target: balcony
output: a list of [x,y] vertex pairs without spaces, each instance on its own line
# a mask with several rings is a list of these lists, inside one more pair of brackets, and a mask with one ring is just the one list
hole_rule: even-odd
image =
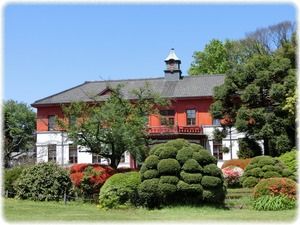
[[152,134],[156,135],[154,134],[198,134],[198,135],[203,133],[203,131],[202,126],[176,126],[172,127],[164,126],[149,126],[148,133],[148,134],[152,135]]

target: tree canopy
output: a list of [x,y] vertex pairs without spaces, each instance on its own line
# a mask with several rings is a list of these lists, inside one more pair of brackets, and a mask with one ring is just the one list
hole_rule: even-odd
[[[4,101],[4,108],[3,106],[4,116],[4,161],[5,167],[8,167],[11,160],[24,152],[26,152],[29,150],[33,150],[35,145],[35,140],[36,118],[36,113],[31,110],[29,106],[22,102],[20,103],[16,101],[12,100]],[[12,155],[13,152],[17,152],[20,154]]]
[[115,169],[118,165],[123,153],[127,151],[131,153],[134,158],[144,157],[148,140],[147,137],[147,125],[148,115],[157,113],[156,106],[166,106],[168,103],[168,99],[164,99],[152,90],[149,84],[146,82],[144,86],[134,90],[130,93],[135,97],[132,101],[123,97],[122,90],[123,85],[120,85],[115,88],[109,86],[110,93],[107,100],[104,102],[95,101],[90,103],[84,102],[74,102],[70,105],[62,107],[65,118],[58,120],[60,127],[68,131],[68,137],[76,144],[85,148],[86,152],[95,153],[110,160],[110,165]]
[[[209,109],[214,118],[227,119],[227,121],[231,121],[238,130],[245,133],[247,137],[257,140],[263,140],[265,154],[275,156],[290,150],[295,144],[295,115],[294,110],[296,87],[296,35],[289,32],[292,28],[289,23],[284,23],[277,25],[268,27],[267,29],[260,29],[248,36],[247,39],[256,44],[251,46],[256,49],[255,54],[243,61],[236,61],[229,70],[227,70],[224,84],[214,89],[214,102]],[[273,37],[278,37],[269,42],[270,34],[266,35],[267,32],[273,31]],[[286,30],[286,33],[281,33]]]

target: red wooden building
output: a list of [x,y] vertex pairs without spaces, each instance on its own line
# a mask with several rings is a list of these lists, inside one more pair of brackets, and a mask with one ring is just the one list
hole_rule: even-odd
[[[161,109],[160,114],[164,116],[174,126],[171,128],[167,126],[156,116],[149,116],[149,138],[153,139],[153,144],[167,141],[171,139],[182,138],[202,145],[220,159],[226,159],[225,155],[221,157],[213,142],[212,135],[212,130],[220,125],[219,121],[212,118],[209,112],[209,108],[213,101],[213,88],[220,85],[224,82],[225,75],[182,76],[180,66],[181,62],[172,49],[165,61],[166,67],[164,71],[164,77],[145,79],[137,79],[115,80],[109,81],[110,86],[115,87],[122,82],[124,86],[122,90],[125,98],[132,99],[130,95],[130,90],[143,86],[146,82],[150,83],[153,89],[163,97],[167,97],[171,99],[172,105],[167,109]],[[67,138],[67,134],[57,128],[55,121],[55,116],[62,117],[61,104],[67,104],[76,101],[80,101],[93,102],[96,95],[98,101],[105,101],[108,89],[106,81],[87,81],[82,84],[51,96],[36,101],[31,105],[37,109],[37,161],[45,161],[54,160],[63,165],[75,163],[89,163],[103,161],[99,156],[81,151]],[[129,154],[125,154],[123,161],[119,166],[129,166],[131,161]],[[237,134],[236,139],[238,138],[239,134]]]

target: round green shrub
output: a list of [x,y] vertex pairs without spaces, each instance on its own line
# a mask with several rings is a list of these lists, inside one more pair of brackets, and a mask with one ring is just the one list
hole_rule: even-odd
[[265,179],[275,177],[282,177],[280,174],[274,171],[267,171],[263,174],[265,175],[263,176]]
[[187,172],[202,172],[203,170],[203,169],[195,159],[188,159],[182,167],[183,170]]
[[168,183],[159,183],[158,185],[158,189],[162,194],[162,195],[166,196],[164,195],[171,195],[175,193],[176,193],[177,189],[176,185]]
[[149,154],[150,155],[154,155],[159,156],[160,150],[161,152],[160,148],[163,148],[165,144],[163,142],[162,144],[156,145],[150,149]]
[[211,164],[204,166],[204,168],[203,170],[204,174],[211,176],[215,176],[221,178],[223,178],[223,174],[221,169],[219,168],[218,167],[216,164]]
[[167,183],[176,185],[179,181],[179,178],[176,176],[161,176],[159,182],[160,183]]
[[196,160],[202,167],[209,164],[217,164],[217,159],[213,156],[206,150],[203,149],[198,152],[194,152],[194,153],[192,158]]
[[242,185],[244,187],[252,188],[253,187],[258,183],[260,179],[252,176],[247,177],[243,182]]
[[210,203],[223,205],[224,204],[225,194],[226,196],[226,191],[225,186],[221,186],[218,188],[208,189],[204,189],[202,194],[203,196],[203,201],[207,203]]
[[176,156],[176,158],[181,165],[183,165],[187,160],[192,158],[194,151],[193,149],[186,146],[184,147],[180,150],[178,152]]
[[180,166],[179,162],[175,159],[167,158],[169,159],[162,159],[158,164],[157,168],[160,175],[176,175],[180,173]]
[[158,173],[159,174],[157,170],[155,169],[150,169],[152,170],[148,170],[143,173],[143,178],[142,176],[143,180],[148,179],[150,179],[158,177]]
[[159,178],[153,178],[155,179],[144,180],[138,187],[138,193],[141,203],[142,204],[147,207],[150,208],[152,208],[159,207],[161,203],[161,200],[160,202],[162,196],[158,190]]
[[184,139],[178,139],[174,140],[171,140],[169,141],[164,145],[172,147],[174,149],[182,149],[183,147],[187,147],[191,145],[188,141],[187,143]]
[[262,169],[258,167],[257,167],[255,169],[254,167],[251,171],[250,170],[251,176],[256,177],[263,177],[264,175],[264,173]]
[[202,181],[201,179],[201,184],[203,187],[210,188],[215,188],[221,186],[222,186],[223,183],[221,179],[217,177],[211,176],[203,176]]
[[163,149],[162,148],[159,154],[159,159],[175,158],[176,158],[177,153],[177,149],[171,146],[168,146],[167,143]]
[[158,156],[154,155],[150,155],[150,156],[146,158],[145,163],[146,168],[151,169],[156,169],[157,167],[157,163],[158,165],[159,160]]
[[115,174],[108,179],[105,183],[100,190],[99,198],[99,202],[100,208],[109,209],[122,209],[126,208],[131,205],[138,205],[138,186],[141,182],[141,174],[138,172],[128,172],[126,173],[119,173]]
[[201,182],[202,176],[202,174],[200,173],[188,173],[184,171],[183,170],[180,174],[181,179],[185,182],[189,184],[191,184],[196,183],[196,184]]
[[203,188],[201,184],[189,184],[181,180],[180,180],[177,185],[178,190],[182,192],[190,194],[191,193],[193,193],[202,194],[203,190]]
[[63,198],[64,192],[68,193],[72,186],[72,182],[65,170],[55,163],[39,163],[32,166],[25,168],[22,172],[19,177],[16,181],[14,187],[16,191],[16,197],[22,199],[36,200],[43,201],[57,201]]

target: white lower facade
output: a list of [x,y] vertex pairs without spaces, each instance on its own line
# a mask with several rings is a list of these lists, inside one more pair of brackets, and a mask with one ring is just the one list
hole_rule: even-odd
[[[108,164],[107,159],[101,157],[91,153],[87,152],[83,146],[78,146],[72,149],[72,141],[68,140],[66,132],[56,131],[49,131],[45,132],[38,132],[37,135],[36,150],[37,148],[37,162],[43,162],[54,161],[58,164],[64,166],[69,166],[73,164],[86,163],[95,163]],[[130,163],[130,154],[126,152],[119,165],[119,167],[129,167]]]
[[[80,163],[97,163],[108,164],[108,162],[105,158],[101,158],[98,156],[85,151],[85,148],[79,146],[72,149],[72,141],[68,140],[66,132],[58,131],[49,131],[45,132],[37,132],[37,141],[36,145],[37,149],[37,162],[43,162],[54,161],[60,165],[65,166],[69,166],[73,164]],[[236,131],[236,129],[232,128],[231,135],[229,133],[227,137],[222,139],[222,146],[230,148],[228,153],[219,153],[218,149],[214,143],[213,136],[213,130],[218,127],[213,125],[209,126],[203,126],[203,132],[207,137],[206,145],[205,147],[210,153],[218,158],[218,165],[220,168],[225,161],[238,158],[237,153],[239,149],[239,139],[246,137],[244,134]],[[126,152],[123,157],[118,167],[130,167],[130,153]]]

